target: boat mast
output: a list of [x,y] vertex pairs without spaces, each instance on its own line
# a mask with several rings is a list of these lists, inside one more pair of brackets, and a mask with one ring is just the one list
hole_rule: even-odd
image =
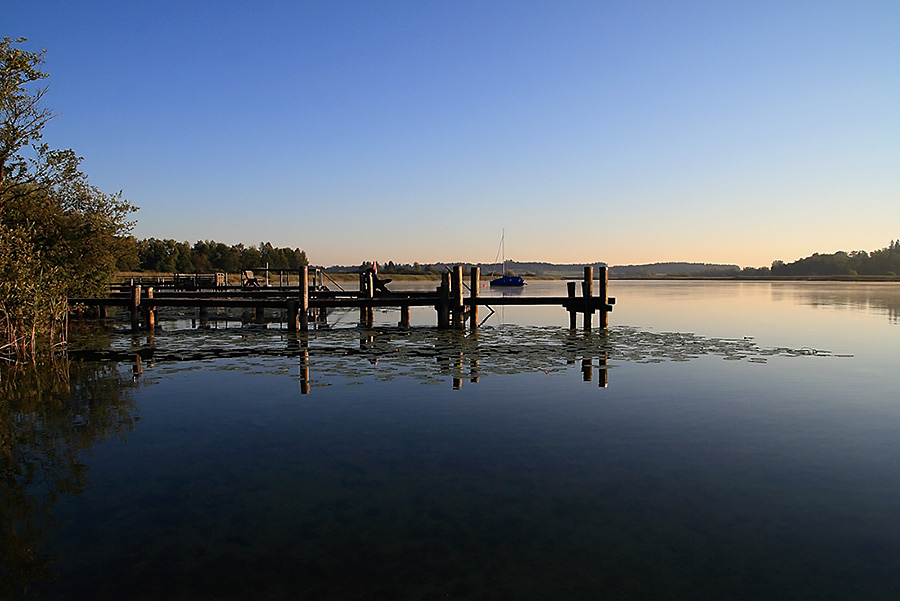
[[502,272],[501,274],[504,278],[507,274],[505,256],[505,228],[502,228],[501,233],[501,246],[502,262],[503,260],[502,267]]

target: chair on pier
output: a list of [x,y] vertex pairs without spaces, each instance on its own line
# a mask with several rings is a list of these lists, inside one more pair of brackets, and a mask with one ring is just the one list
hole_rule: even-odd
[[241,288],[260,288],[261,284],[258,279],[251,270],[244,270],[241,274]]

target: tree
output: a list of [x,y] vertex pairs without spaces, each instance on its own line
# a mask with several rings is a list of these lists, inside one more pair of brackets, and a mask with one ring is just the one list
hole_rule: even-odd
[[48,76],[40,70],[45,52],[28,52],[17,47],[24,39],[3,38],[0,44],[0,223],[0,328],[3,332],[0,351],[21,358],[36,351],[39,338],[53,343],[64,339],[66,333],[58,324],[63,321],[67,310],[66,296],[100,294],[115,270],[117,258],[127,247],[126,237],[133,225],[127,218],[136,209],[119,194],[106,194],[90,184],[79,168],[81,160],[72,150],[52,150],[40,141],[44,125],[54,116],[40,104],[48,88],[35,85]]

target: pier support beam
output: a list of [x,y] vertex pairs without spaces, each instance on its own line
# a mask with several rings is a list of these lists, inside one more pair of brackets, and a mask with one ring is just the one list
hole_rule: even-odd
[[[371,270],[360,274],[360,290],[359,297],[365,299],[371,299],[374,295],[374,284]],[[371,328],[374,324],[374,310],[372,306],[361,306],[359,317],[360,325]]]
[[288,299],[286,302],[286,324],[288,332],[296,332],[298,329],[298,302],[294,299]]
[[299,277],[299,305],[298,309],[299,315],[299,327],[301,331],[308,331],[309,323],[309,272],[306,266],[300,268]]
[[603,328],[607,328],[609,324],[609,312],[607,308],[609,304],[608,289],[608,267],[604,265],[605,266],[599,267],[598,278],[599,283],[598,290],[598,296],[602,301],[603,304],[600,309],[599,314],[599,327]]
[[132,333],[138,333],[140,330],[140,308],[141,288],[140,284],[132,285],[131,292],[130,314],[131,322],[131,329]]
[[477,300],[479,295],[480,281],[480,268],[472,266],[470,276],[470,296],[472,302],[469,308],[470,328],[473,330],[477,329],[479,324],[479,318]]
[[567,282],[567,297],[570,299],[568,307],[569,317],[569,326],[570,330],[576,329],[576,325],[577,311],[575,307],[576,289],[576,282]]
[[450,274],[445,272],[442,275],[441,285],[438,289],[438,299],[436,307],[437,313],[437,324],[439,329],[449,329],[450,325]]
[[463,281],[462,266],[455,265],[452,272],[450,289],[451,291],[451,304],[452,324],[454,329],[465,329],[465,306],[463,300]]
[[582,292],[584,303],[584,315],[583,322],[585,330],[590,330],[592,327],[593,305],[593,266],[584,266],[584,279],[582,285]]
[[[147,303],[142,311],[143,315],[145,329],[151,332],[155,331],[156,319],[156,307],[151,304],[153,303]],[[153,299],[154,291],[152,287],[147,287],[145,298],[149,300]]]

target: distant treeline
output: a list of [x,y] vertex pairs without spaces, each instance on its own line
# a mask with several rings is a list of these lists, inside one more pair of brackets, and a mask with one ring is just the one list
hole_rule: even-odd
[[[683,276],[708,277],[717,276],[736,276],[742,271],[736,265],[673,262],[641,265],[613,266],[609,267],[610,277],[638,277]],[[542,262],[523,262],[508,260],[506,266],[507,273],[524,277],[567,278],[581,279],[585,265],[593,265],[596,269],[606,263],[557,264]],[[499,274],[503,266],[496,264],[484,264],[476,265],[464,262],[442,262],[431,264],[404,264],[391,261],[382,262],[378,261],[378,273],[391,274],[434,274],[446,272],[456,265],[462,265],[466,270],[472,266],[479,266],[483,275]],[[330,266],[328,271],[343,272],[358,272],[373,265],[369,261],[356,266]]]
[[154,238],[140,239],[130,237],[125,239],[124,250],[119,256],[117,266],[120,271],[136,271],[140,270],[167,273],[190,273],[237,272],[248,269],[258,269],[267,265],[271,269],[297,269],[308,264],[306,252],[299,248],[274,248],[270,242],[261,242],[258,246],[230,245],[213,241],[198,241],[193,244],[167,239],[162,240]]
[[817,253],[790,263],[779,261],[772,262],[771,275],[776,276],[895,276],[900,273],[900,240],[892,240],[889,246],[882,249],[870,252],[858,250],[849,252],[839,251],[832,254],[821,254]]
[[[162,240],[154,238],[141,239],[124,238],[123,251],[118,257],[117,268],[122,271],[141,270],[168,273],[189,273],[236,272],[246,269],[258,269],[267,265],[271,269],[297,269],[308,264],[306,253],[301,248],[274,247],[268,242],[247,246],[241,244],[229,245],[213,241],[199,241],[193,244],[168,239]],[[900,273],[900,240],[892,240],[889,246],[872,252],[860,251],[815,254],[793,262],[774,261],[770,267],[745,267],[729,264],[670,262],[637,265],[609,266],[609,275],[614,278],[775,276],[790,277],[820,276],[895,276]],[[584,264],[557,264],[541,262],[520,262],[509,260],[506,269],[510,274],[528,277],[581,278]],[[404,275],[433,275],[446,272],[457,264],[467,268],[475,265],[466,262],[400,263],[390,261],[378,262],[378,273]],[[363,262],[358,265],[338,265],[327,267],[328,271],[356,273],[372,266],[372,262]],[[496,264],[479,264],[483,274],[499,273],[501,266]],[[594,263],[595,268],[605,263]]]

